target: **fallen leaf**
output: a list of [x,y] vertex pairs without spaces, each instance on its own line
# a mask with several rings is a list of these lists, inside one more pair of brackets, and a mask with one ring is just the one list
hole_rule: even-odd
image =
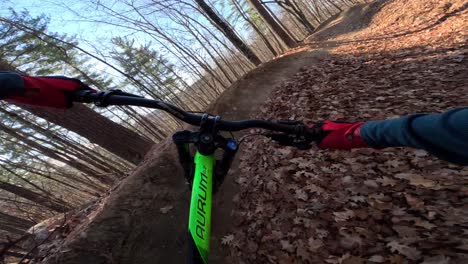
[[316,229],[316,233],[319,238],[321,239],[326,238],[329,234],[330,233],[326,230],[322,229]]
[[348,200],[355,202],[366,202],[367,200],[368,199],[364,196],[352,196],[348,198],[350,199]]
[[388,177],[383,176],[385,177],[380,178],[379,177],[376,181],[382,184],[382,186],[389,186],[394,187],[397,183],[397,181],[392,179]]
[[353,232],[352,232],[346,228],[341,228],[339,232],[342,237],[340,239],[340,245],[344,247],[346,249],[353,249],[358,247],[362,247],[363,241],[360,235]]
[[311,253],[307,250],[307,246],[305,244],[302,240],[297,240],[299,241],[296,241],[297,248],[296,251],[296,255],[301,259],[304,261],[307,261],[311,259]]
[[359,209],[361,210],[354,210],[354,213],[356,217],[362,220],[364,220],[368,217],[369,213],[364,209]]
[[426,229],[431,230],[433,228],[437,227],[437,225],[436,225],[424,220],[418,220],[413,224],[416,226],[422,227]]
[[300,200],[306,201],[308,200],[308,196],[306,192],[302,189],[297,189],[295,192],[295,197]]
[[366,261],[362,258],[357,256],[350,256],[345,259],[342,259],[340,263],[343,264],[364,264],[365,262]]
[[411,185],[424,187],[427,188],[437,188],[438,190],[438,187],[436,182],[429,179],[427,179],[420,175],[411,173],[398,173],[400,174],[396,174],[395,177],[401,179],[405,179],[409,181]]
[[281,155],[286,157],[287,158],[291,158],[293,153],[292,154],[292,149],[290,148],[280,148],[279,147],[278,152],[282,154]]
[[392,209],[393,205],[393,203],[389,202],[384,202],[376,199],[372,199],[369,203],[372,207],[377,209],[380,210],[388,210]]
[[387,242],[387,247],[389,247],[390,248],[392,252],[397,252],[402,255],[412,260],[418,260],[421,256],[421,252],[415,248],[402,244],[401,244],[396,241],[392,241],[388,243]]
[[224,245],[230,246],[234,240],[234,238],[235,238],[233,234],[229,234],[225,236],[221,239],[221,244]]
[[399,237],[403,237],[401,238],[408,237],[413,237],[417,236],[417,230],[413,227],[401,225],[396,225],[392,226],[393,231],[394,230],[398,233]]
[[287,240],[280,240],[281,248],[286,251],[291,253],[295,251],[295,249],[293,245],[293,244],[289,243],[291,242]]
[[427,151],[419,149],[415,150],[413,152],[415,156],[419,157],[423,157],[428,156],[428,155]]
[[385,262],[385,258],[383,256],[379,255],[375,255],[371,256],[368,260],[368,261],[376,263],[381,263]]
[[312,237],[308,239],[308,242],[309,250],[313,252],[317,252],[318,250],[319,249],[325,245],[321,239],[316,239]]
[[374,180],[366,180],[365,182],[364,180],[364,185],[368,187],[374,188],[378,188],[379,187],[376,181]]
[[440,255],[436,255],[438,256],[429,257],[425,257],[423,262],[420,264],[449,264],[450,262],[450,258],[446,256]]
[[414,196],[411,195],[407,193],[404,194],[407,202],[412,208],[420,210],[424,210],[424,202],[420,200]]
[[352,210],[346,209],[342,212],[333,212],[334,218],[336,222],[345,221],[349,219],[350,219],[355,216],[354,212]]
[[404,260],[402,256],[400,255],[391,255],[389,258],[390,263],[393,264],[403,264],[404,262]]
[[310,191],[312,193],[316,193],[320,195],[321,194],[325,192],[326,191],[322,188],[314,184],[309,184],[305,186],[304,189]]
[[171,205],[170,205],[160,208],[160,212],[164,214],[165,214],[172,210],[173,208],[173,206]]

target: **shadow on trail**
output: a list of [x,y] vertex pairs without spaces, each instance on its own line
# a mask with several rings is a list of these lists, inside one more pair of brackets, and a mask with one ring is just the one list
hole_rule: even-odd
[[357,31],[369,26],[372,21],[372,18],[384,7],[391,1],[389,0],[382,0],[380,1],[376,1],[369,4],[361,4],[353,6],[346,10],[335,15],[328,19],[319,26],[312,35],[305,40],[305,42],[314,41],[322,41],[331,37],[335,37]]
[[[368,26],[375,14],[389,2],[387,1],[383,1],[381,2],[376,2],[369,6],[365,5],[361,5],[351,8],[349,12],[354,9],[357,9],[352,12],[362,12],[361,17],[363,20],[359,26],[353,29],[348,29],[344,33],[343,28],[348,23],[351,18],[348,19],[349,14],[340,22],[333,26],[325,29],[321,32],[315,33],[312,37],[305,40],[305,42],[311,42],[324,39],[331,36],[335,38],[340,35],[357,31],[363,29]],[[468,9],[468,3],[465,3],[464,5],[446,14],[434,21],[429,20],[427,25],[421,28],[414,30],[405,31],[388,35],[376,36],[377,37],[364,38],[349,40],[330,41],[324,40],[319,43],[320,46],[324,46],[332,48],[340,46],[344,44],[361,43],[376,41],[388,40],[406,36],[416,34],[433,28],[441,24],[451,17],[459,15],[464,11]],[[373,11],[363,12],[364,8]],[[336,17],[332,18],[336,20]],[[331,21],[327,23],[334,22]]]

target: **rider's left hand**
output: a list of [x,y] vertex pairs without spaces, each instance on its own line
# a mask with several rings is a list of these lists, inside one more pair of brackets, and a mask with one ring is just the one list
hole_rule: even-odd
[[33,105],[57,108],[67,108],[71,107],[72,103],[71,97],[74,92],[80,90],[92,90],[89,87],[77,79],[60,76],[50,77],[34,77],[21,75],[11,72],[0,72],[0,99],[3,99],[12,103]]

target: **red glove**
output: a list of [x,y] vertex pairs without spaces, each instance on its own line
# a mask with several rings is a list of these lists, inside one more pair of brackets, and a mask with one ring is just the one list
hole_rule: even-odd
[[360,135],[360,130],[364,122],[354,123],[338,123],[328,120],[319,125],[322,130],[323,130],[325,135],[323,139],[318,143],[318,147],[322,149],[339,149],[348,150],[354,148],[360,148],[369,147],[363,140]]
[[58,108],[69,108],[72,104],[72,96],[73,92],[84,89],[91,90],[89,87],[77,79],[69,78],[60,76],[52,77],[36,77],[24,76],[11,72],[0,72],[0,98],[12,103],[26,104]]

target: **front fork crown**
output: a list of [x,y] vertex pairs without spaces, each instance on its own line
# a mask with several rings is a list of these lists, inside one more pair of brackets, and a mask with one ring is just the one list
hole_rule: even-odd
[[[191,188],[193,181],[195,168],[194,159],[190,150],[190,144],[194,143],[197,147],[197,151],[200,144],[200,133],[184,130],[175,133],[172,138],[174,143],[176,146],[180,163],[184,170],[184,175]],[[231,138],[227,139],[217,134],[214,140],[213,154],[216,148],[220,148],[224,151],[221,159],[216,161],[213,173],[213,193],[217,192],[229,170],[238,148],[238,142]]]

